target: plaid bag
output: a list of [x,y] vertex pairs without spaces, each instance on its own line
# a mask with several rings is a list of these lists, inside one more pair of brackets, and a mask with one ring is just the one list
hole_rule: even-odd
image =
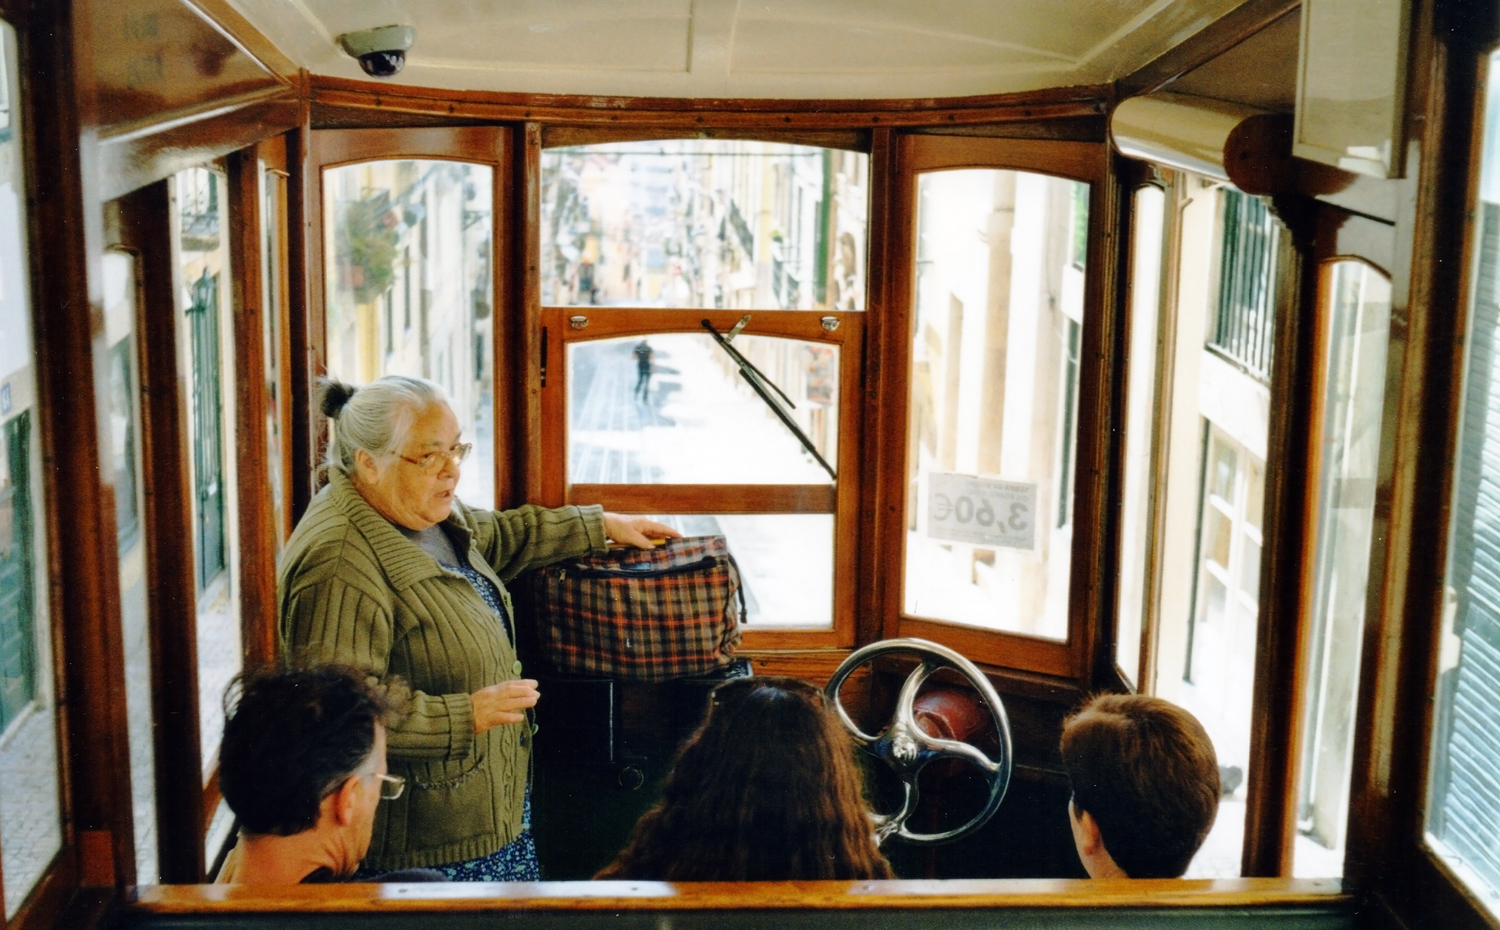
[[652,551],[625,547],[599,555],[557,563],[531,573],[529,594],[536,621],[536,637],[542,657],[558,673],[653,681],[701,675],[729,664],[740,641],[746,609],[739,571],[722,535],[671,539]]

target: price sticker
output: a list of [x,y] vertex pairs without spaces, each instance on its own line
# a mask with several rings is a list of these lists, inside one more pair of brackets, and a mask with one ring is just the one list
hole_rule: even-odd
[[931,473],[928,478],[927,537],[1004,548],[1033,549],[1035,543],[1036,483],[1009,481],[949,473]]

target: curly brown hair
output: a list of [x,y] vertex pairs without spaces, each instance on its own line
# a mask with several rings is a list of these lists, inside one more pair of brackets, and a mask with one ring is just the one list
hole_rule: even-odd
[[662,800],[639,820],[627,848],[595,878],[683,881],[857,880],[893,878],[891,868],[876,846],[849,737],[825,705],[822,692],[810,683],[790,678],[769,677],[736,679],[715,688],[706,720],[682,748],[664,787]]

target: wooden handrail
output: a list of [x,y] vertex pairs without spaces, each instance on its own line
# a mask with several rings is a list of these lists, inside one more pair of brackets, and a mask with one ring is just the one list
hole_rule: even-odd
[[509,883],[360,884],[276,886],[224,885],[144,886],[136,889],[126,909],[154,914],[438,911],[584,910],[599,911],[914,908],[934,909],[1027,908],[1033,909],[1156,908],[1236,908],[1282,906],[1346,907],[1355,903],[1338,879],[1261,878],[1220,880],[1134,880],[1008,879],[711,883],[672,883],[629,881]]

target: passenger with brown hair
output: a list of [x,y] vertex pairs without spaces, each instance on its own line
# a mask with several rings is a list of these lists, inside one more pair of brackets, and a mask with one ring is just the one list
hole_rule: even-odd
[[1072,791],[1069,814],[1078,854],[1091,878],[1150,878],[1181,877],[1205,839],[1215,819],[1221,790],[1215,750],[1204,728],[1190,713],[1163,699],[1142,695],[1109,694],[1096,697],[1064,722],[1060,748]]
[[849,737],[825,705],[821,690],[808,683],[788,677],[733,679],[714,690],[706,720],[682,748],[664,787],[663,799],[639,820],[629,845],[596,877],[672,881],[752,881],[892,878],[893,872],[877,847]]

